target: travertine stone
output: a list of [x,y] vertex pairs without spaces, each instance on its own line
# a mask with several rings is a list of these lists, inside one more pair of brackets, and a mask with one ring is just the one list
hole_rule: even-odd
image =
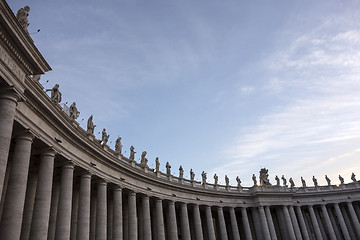
[[263,232],[263,238],[267,240],[271,240],[270,237],[270,232],[268,226],[267,220],[265,214],[264,207],[262,206],[260,206],[258,207],[260,218],[261,223]]
[[152,233],[151,228],[151,222],[150,207],[149,198],[147,195],[143,195],[142,198],[143,217],[143,224],[144,240],[151,240]]
[[326,206],[323,203],[321,206],[322,214],[325,220],[327,231],[328,229],[330,239],[332,240],[336,240],[336,236],[333,228],[331,222]]
[[313,207],[313,206],[309,205],[311,206],[308,206],[308,208],[311,220],[312,225],[315,232],[316,238],[316,239],[321,240],[323,239],[321,233],[319,225],[316,217],[315,214]]
[[250,226],[248,218],[247,211],[245,207],[241,207],[241,212],[243,224],[244,229],[245,229],[246,240],[252,240],[252,235],[250,230]]
[[339,206],[338,203],[335,203],[334,206],[336,215],[342,232],[343,236],[345,240],[349,240],[351,239],[345,222]]
[[211,207],[209,206],[205,206],[205,212],[207,228],[208,235],[208,239],[211,240],[215,240],[215,234],[213,220],[212,216]]
[[190,231],[189,221],[188,214],[187,204],[185,203],[181,203],[181,234],[184,240],[191,240]]
[[82,174],[80,180],[79,199],[78,215],[77,234],[77,239],[89,239],[90,235],[90,211],[91,189],[91,174],[89,172]]
[[303,214],[301,209],[300,206],[296,206],[295,208],[297,216],[298,216],[298,218],[302,234],[303,239],[305,240],[309,240],[309,236],[307,228],[305,223]]
[[128,232],[129,240],[137,240],[138,238],[137,218],[136,203],[136,193],[134,192],[130,192],[128,196]]
[[229,209],[231,224],[232,231],[232,235],[234,240],[240,240],[239,232],[238,228],[238,224],[237,223],[235,211],[233,207],[230,207]]
[[360,239],[360,225],[358,217],[356,215],[355,211],[351,202],[347,202],[347,206],[350,214],[351,219],[354,225],[356,232],[358,238]]
[[96,240],[106,240],[107,236],[107,182],[105,181],[100,181],[97,185],[97,196],[96,225]]
[[156,213],[157,223],[157,231],[158,239],[161,240],[165,240],[165,236],[164,223],[163,213],[162,200],[160,199],[156,199],[155,202]]
[[277,237],[275,229],[274,224],[271,213],[270,208],[269,206],[265,206],[264,208],[266,217],[267,219],[269,229],[271,237],[272,240],[277,240]]
[[21,227],[22,223],[25,200],[27,182],[29,167],[31,148],[32,143],[34,136],[30,132],[26,132],[21,135],[17,137],[16,142],[9,179],[7,191],[5,198],[4,205],[4,209],[2,215],[0,227],[0,239],[3,240],[16,239],[20,239]]
[[288,208],[289,208],[290,217],[291,217],[292,224],[296,238],[298,239],[302,239],[301,233],[298,221],[297,220],[294,209],[293,210],[293,206],[289,206]]
[[201,222],[199,206],[200,205],[194,204],[193,207],[194,224],[195,230],[195,235],[197,240],[203,240],[202,226]]
[[169,227],[170,233],[170,240],[178,240],[178,233],[177,228],[176,215],[175,206],[174,202],[170,201],[168,203],[168,218],[170,229]]
[[285,204],[282,208],[284,216],[285,222],[289,236],[289,239],[293,240],[297,240],[296,239],[292,223],[288,209],[288,208]]

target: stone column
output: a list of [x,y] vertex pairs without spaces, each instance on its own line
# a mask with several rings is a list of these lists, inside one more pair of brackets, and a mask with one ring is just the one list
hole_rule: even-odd
[[175,205],[173,201],[169,201],[168,206],[169,219],[168,219],[170,227],[170,239],[173,240],[178,240],[178,234],[177,227],[176,216]]
[[211,207],[210,206],[206,206],[205,209],[206,220],[208,233],[208,239],[211,240],[215,240],[215,234],[213,220],[211,211]]
[[343,234],[345,240],[349,240],[351,239],[345,222],[339,206],[338,203],[334,203],[334,206],[337,218]]
[[293,228],[297,239],[302,239],[302,237],[299,226],[295,213],[294,208],[293,210],[293,206],[289,206],[289,210],[291,219],[293,224]]
[[357,236],[360,240],[360,225],[358,217],[356,215],[355,211],[351,202],[347,202],[347,206],[351,217],[351,219],[354,225],[357,235]]
[[308,240],[310,239],[308,234],[307,227],[305,223],[301,208],[299,207],[301,206],[297,206],[295,207],[296,211],[298,217],[301,230],[302,234],[304,240]]
[[58,212],[56,224],[55,236],[55,240],[66,240],[70,239],[71,221],[72,204],[73,184],[73,180],[74,166],[71,162],[67,162],[62,168],[60,188],[59,199]]
[[91,173],[87,172],[82,175],[81,176],[80,180],[79,197],[78,218],[77,229],[77,239],[89,239],[90,237],[90,213],[91,191]]
[[[49,225],[48,236],[48,240],[54,240],[55,238],[56,223],[57,217],[58,207],[60,188],[60,183],[58,175],[55,174],[55,178],[53,184],[52,197],[50,211]],[[57,172],[56,169],[55,172]]]
[[264,209],[265,209],[265,213],[267,220],[270,233],[271,237],[272,240],[277,240],[277,237],[273,221],[271,213],[270,208],[269,206],[265,206]]
[[233,239],[236,240],[240,240],[240,238],[236,216],[235,212],[234,207],[230,207],[229,210],[230,214],[231,224]]
[[247,211],[245,207],[241,207],[241,213],[243,222],[243,226],[245,231],[245,235],[247,240],[252,240],[252,236],[250,228],[250,226],[248,218]]
[[223,212],[223,208],[221,207],[217,207],[217,212],[219,223],[220,232],[221,238],[223,240],[227,240],[228,238],[226,226]]
[[128,197],[128,232],[129,240],[135,240],[139,239],[137,237],[138,232],[137,227],[137,220],[136,201],[136,193],[134,192],[129,192]]
[[77,232],[78,219],[79,199],[79,186],[75,186],[78,185],[74,183],[72,200],[72,209],[71,226],[71,230],[70,239],[72,240],[76,240]]
[[196,240],[203,240],[202,226],[201,221],[199,207],[199,205],[195,204],[193,206],[194,222],[195,228],[195,232]]
[[261,221],[263,232],[264,239],[268,240],[272,240],[270,238],[270,232],[268,227],[267,220],[265,214],[264,207],[262,206],[260,206],[258,207]]
[[157,231],[158,239],[161,240],[165,240],[164,224],[163,213],[162,200],[160,199],[156,199],[156,204],[155,209],[156,207],[157,224]]
[[96,224],[96,240],[106,240],[107,236],[107,182],[103,180],[97,184],[97,195]]
[[286,226],[287,227],[290,239],[295,240],[296,240],[296,239],[292,223],[289,212],[287,206],[283,205],[285,206],[282,207],[285,220]]
[[308,208],[312,224],[315,232],[316,238],[317,240],[321,240],[323,239],[322,237],[320,228],[316,218],[315,213],[313,208],[314,207],[310,205],[309,207],[308,205]]
[[123,225],[122,206],[122,189],[120,186],[116,186],[114,189],[113,194],[113,205],[114,203],[113,210],[113,240],[123,240]]
[[20,99],[20,96],[11,88],[4,89],[0,89],[0,148],[0,198],[2,194],[6,170],[10,145],[12,132],[15,113],[17,103]]
[[29,168],[31,149],[32,142],[34,137],[30,132],[27,131],[21,135],[17,137],[13,156],[12,161],[12,166],[11,168],[6,196],[5,195],[4,207],[2,215],[0,227],[0,240],[20,239],[21,227],[22,223],[25,200],[27,181]]
[[325,220],[327,231],[328,229],[329,236],[331,240],[336,240],[336,236],[329,216],[325,205],[323,203],[321,206],[321,211],[322,209],[323,216]]
[[144,240],[151,240],[152,233],[151,230],[151,220],[150,209],[149,196],[145,195],[143,195],[142,198],[143,217],[143,222]]
[[191,240],[190,231],[189,222],[188,213],[187,204],[185,203],[181,203],[181,233],[182,239],[187,240]]
[[50,214],[51,198],[53,178],[54,168],[54,159],[56,153],[52,147],[43,151],[41,157],[39,169],[37,189],[36,190],[35,201],[33,209],[33,214],[30,233],[30,240],[47,240]]

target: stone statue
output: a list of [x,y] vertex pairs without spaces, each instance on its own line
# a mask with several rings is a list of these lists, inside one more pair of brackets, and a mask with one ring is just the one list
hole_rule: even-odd
[[76,104],[74,101],[69,108],[70,116],[70,118],[74,120],[77,119],[80,113],[77,109]]
[[302,187],[306,188],[304,187],[306,187],[306,183],[302,176],[301,177]]
[[193,180],[194,182],[195,174],[191,168],[190,171],[190,179],[192,182]]
[[295,184],[291,176],[289,180],[290,186],[292,188],[294,188]]
[[327,177],[329,176],[325,175],[325,178],[328,184],[329,187],[331,184],[331,180]]
[[283,185],[286,186],[287,186],[287,181],[285,177],[284,176],[283,174],[281,178],[283,181]]
[[95,124],[94,126],[93,119],[93,115],[91,115],[88,120],[87,123],[87,133],[91,135],[94,135],[94,129],[96,126]]
[[106,132],[106,129],[104,128],[102,132],[102,136],[101,145],[106,145],[110,136],[110,134],[109,136]]
[[143,151],[141,155],[141,159],[140,164],[145,167],[146,165],[147,167],[148,159],[146,157],[147,152],[145,151]]
[[275,179],[277,183],[277,186],[280,186],[280,180],[278,176],[276,175]]
[[60,91],[59,90],[59,84],[55,84],[55,86],[51,89],[46,89],[46,92],[51,91],[51,97],[50,97],[52,102],[56,103],[60,103],[62,99],[61,98],[62,95]]
[[132,162],[133,160],[134,162],[135,156],[136,151],[135,153],[134,148],[132,145],[130,148],[130,154],[129,158]]
[[122,150],[121,137],[119,137],[116,139],[115,146],[115,151],[117,154],[121,154]]
[[238,175],[236,178],[237,183],[237,187],[241,187],[241,181]]
[[229,187],[229,179],[227,175],[225,175],[225,179],[226,187]]
[[354,183],[355,182],[357,181],[355,177],[357,176],[353,173],[352,172],[351,179]]
[[32,80],[36,82],[39,82],[41,77],[41,74],[37,74],[32,76]]
[[340,174],[339,176],[340,184],[343,185],[344,183],[344,179]]
[[29,6],[25,6],[24,8],[20,8],[17,13],[16,16],[16,17],[20,24],[23,29],[27,32],[28,32],[27,27],[28,29],[29,23],[28,19],[27,19],[29,14],[30,8]]
[[156,157],[155,162],[156,166],[155,171],[158,172],[159,172],[160,162],[159,163],[159,159],[160,158]]
[[257,182],[255,174],[253,174],[252,179],[254,183],[254,186],[258,185],[257,184]]
[[316,178],[315,177],[314,175],[312,179],[315,187],[318,187],[318,182]]
[[180,164],[179,171],[179,178],[182,179],[183,179],[184,171],[182,166]]
[[214,185],[218,185],[218,177],[216,173],[215,172],[213,179],[214,177]]
[[203,170],[201,175],[202,177],[202,181],[204,185],[205,183],[206,185],[207,175]]
[[171,166],[168,161],[166,164],[166,173],[169,177],[171,174]]
[[271,182],[270,184],[268,177],[269,176],[268,174],[268,170],[269,169],[263,168],[259,171],[260,175],[259,177],[260,181],[260,186],[271,186]]

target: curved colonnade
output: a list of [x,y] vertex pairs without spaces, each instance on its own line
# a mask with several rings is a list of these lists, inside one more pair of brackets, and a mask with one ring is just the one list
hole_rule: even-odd
[[0,47],[0,192],[1,199],[0,210],[0,239],[113,239],[197,239],[231,239],[360,239],[360,183],[356,181],[348,184],[311,187],[289,188],[285,186],[257,186],[249,187],[216,185],[194,181],[158,172],[116,153],[106,145],[100,145],[99,141],[90,135],[65,113],[58,103],[53,103],[45,93],[42,85],[31,76],[38,74],[43,74],[51,69],[35,46],[30,37],[21,27],[6,2],[0,1],[1,12]]

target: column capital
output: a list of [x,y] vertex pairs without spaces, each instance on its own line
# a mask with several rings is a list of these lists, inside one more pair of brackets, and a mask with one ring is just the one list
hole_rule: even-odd
[[65,162],[62,166],[63,169],[67,168],[68,169],[74,169],[75,165],[73,161],[71,160],[69,160]]
[[41,153],[41,156],[48,156],[55,157],[55,156],[58,152],[51,146],[50,147],[43,149]]
[[9,86],[11,87],[1,88],[0,89],[0,99],[6,99],[11,100],[17,103],[18,102],[25,101],[26,99],[24,94],[18,90],[13,86]]
[[17,134],[16,135],[16,141],[21,140],[27,140],[32,142],[34,140],[35,136],[35,134],[31,131],[28,129],[25,130]]

